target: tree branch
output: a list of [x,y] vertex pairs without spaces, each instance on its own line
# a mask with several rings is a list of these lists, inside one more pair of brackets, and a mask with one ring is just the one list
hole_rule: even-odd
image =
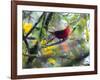
[[48,26],[51,19],[52,19],[53,13],[53,12],[48,13],[50,14],[46,14],[45,21],[44,22],[44,26],[46,30],[48,30]]
[[61,56],[57,55],[45,56],[41,55],[37,56],[33,54],[22,54],[27,57],[31,57],[42,58],[51,58],[49,57],[56,58],[66,58],[68,56],[62,55]]
[[26,39],[33,40],[37,38],[34,37],[26,37]]
[[26,45],[28,52],[29,53],[30,53],[29,50],[29,45],[26,39],[23,39]]
[[29,37],[28,36],[34,29],[41,20],[44,14],[45,13],[43,13],[38,20],[34,25],[31,30],[27,33],[25,37]]
[[63,39],[59,41],[51,44],[45,46],[45,47],[57,45],[67,40],[68,39]]

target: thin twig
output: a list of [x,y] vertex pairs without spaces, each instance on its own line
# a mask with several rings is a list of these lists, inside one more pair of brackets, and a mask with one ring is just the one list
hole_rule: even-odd
[[57,45],[67,40],[68,39],[63,39],[59,41],[51,44],[45,46],[45,47]]
[[49,57],[55,58],[59,57],[60,58],[66,58],[68,56],[63,55],[59,55],[61,56],[57,55],[45,56],[41,55],[37,56],[32,54],[22,54],[25,56],[30,57],[43,58],[51,58]]
[[74,21],[68,24],[71,24],[69,25],[75,24],[80,21],[81,17],[81,14],[80,17]]
[[38,20],[34,25],[30,31],[26,34],[26,37],[28,37],[28,36],[34,29],[41,20],[44,14],[45,13],[43,13]]
[[33,40],[37,39],[34,37],[26,37],[26,39]]

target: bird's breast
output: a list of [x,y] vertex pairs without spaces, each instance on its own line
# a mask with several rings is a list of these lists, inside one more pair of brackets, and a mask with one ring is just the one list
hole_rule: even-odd
[[68,34],[68,30],[66,28],[65,30],[57,31],[55,32],[55,36],[60,39],[61,38],[67,38]]

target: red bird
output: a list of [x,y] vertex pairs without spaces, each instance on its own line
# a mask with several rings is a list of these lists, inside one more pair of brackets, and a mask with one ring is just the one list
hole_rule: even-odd
[[55,31],[53,34],[59,39],[63,39],[68,38],[69,34],[70,35],[72,31],[71,27],[67,26],[69,27],[67,27],[63,30],[59,31]]
[[56,31],[54,32],[49,32],[52,33],[56,38],[60,39],[64,39],[69,37],[69,36],[72,32],[72,28],[69,26],[68,26],[63,30]]
[[[55,37],[59,39],[60,41],[52,44],[48,46],[50,46],[55,45],[61,43],[67,39],[68,39],[68,38],[72,32],[74,30],[69,26],[68,26],[63,30],[56,31],[54,32],[49,32],[54,35],[54,36],[56,36],[51,39],[47,41],[47,44],[53,40],[55,39]],[[63,40],[60,40],[61,39]]]
[[[54,43],[55,44],[61,43],[62,42],[66,40],[66,38],[67,40],[69,36],[73,31],[72,27],[69,26],[66,21],[62,20],[58,21],[60,22],[56,22],[58,23],[54,25],[56,27],[51,28],[54,30],[52,31],[49,30],[50,33],[55,36],[56,37],[54,37],[47,41],[47,43],[50,42],[56,38],[60,39],[59,40],[58,42]],[[53,45],[53,44],[52,44],[52,45]]]

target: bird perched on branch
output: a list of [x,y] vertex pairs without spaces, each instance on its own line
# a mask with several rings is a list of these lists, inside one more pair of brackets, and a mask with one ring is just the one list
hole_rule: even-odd
[[61,20],[57,23],[55,23],[55,25],[52,29],[54,30],[50,31],[52,30],[47,31],[49,32],[53,35],[56,37],[54,37],[47,42],[51,41],[56,38],[60,39],[65,40],[70,36],[73,30],[71,26],[69,26],[67,22],[65,20]]
[[55,36],[55,37],[59,39],[63,39],[68,38],[68,37],[71,33],[72,32],[72,28],[69,26],[68,26],[63,30],[59,30],[54,32],[50,32],[49,30],[49,32]]

